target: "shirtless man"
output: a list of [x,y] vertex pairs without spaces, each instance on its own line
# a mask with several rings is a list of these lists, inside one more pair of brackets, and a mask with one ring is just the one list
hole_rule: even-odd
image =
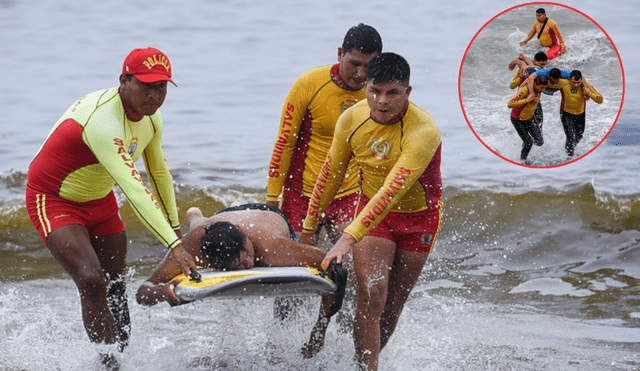
[[541,52],[536,53],[533,60],[532,60],[525,56],[523,52],[520,52],[516,57],[509,62],[508,66],[509,70],[513,70],[517,66],[518,68],[510,83],[510,88],[514,89],[520,85],[527,77],[539,69],[545,69],[548,59],[545,53]]
[[[307,266],[319,268],[326,254],[325,251],[295,241],[295,232],[284,214],[277,208],[263,204],[247,204],[225,209],[210,217],[204,217],[198,208],[192,207],[187,212],[190,231],[182,238],[182,244],[187,252],[194,257],[199,266],[211,267],[223,270],[236,270],[249,268],[253,266]],[[166,257],[138,290],[136,297],[138,303],[149,306],[165,301],[172,306],[187,303],[176,296],[173,287],[181,280],[173,278],[181,273],[180,266],[173,260]]]

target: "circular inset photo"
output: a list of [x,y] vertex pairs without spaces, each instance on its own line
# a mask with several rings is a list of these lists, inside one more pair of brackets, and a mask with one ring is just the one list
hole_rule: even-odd
[[476,34],[469,44],[461,64],[459,78],[459,95],[462,109],[469,126],[479,140],[493,153],[505,160],[523,166],[544,168],[561,166],[581,159],[600,145],[613,128],[623,103],[625,87],[623,67],[614,44],[607,34],[592,18],[578,10],[560,4],[544,3],[529,3],[508,9],[488,21]]

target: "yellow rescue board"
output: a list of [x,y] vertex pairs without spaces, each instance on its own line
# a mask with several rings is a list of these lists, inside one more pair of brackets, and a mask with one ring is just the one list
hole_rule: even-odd
[[270,297],[279,296],[306,296],[319,295],[336,292],[336,286],[330,279],[323,277],[317,269],[305,267],[253,267],[253,268],[236,271],[219,271],[211,269],[202,269],[198,270],[202,277],[201,282],[197,282],[182,274],[175,277],[184,279],[175,288],[176,295],[184,300],[192,301],[208,298]]

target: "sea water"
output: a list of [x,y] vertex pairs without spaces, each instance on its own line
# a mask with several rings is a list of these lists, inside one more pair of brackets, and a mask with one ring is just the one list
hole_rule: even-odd
[[[556,61],[565,68],[580,67],[606,99],[601,106],[589,101],[587,125],[598,130],[586,136],[577,151],[584,158],[564,166],[532,168],[516,165],[495,155],[480,142],[465,120],[465,114],[490,147],[500,147],[500,155],[508,158],[520,148],[508,118],[509,81],[513,74],[505,65],[521,50],[528,55],[537,50],[534,40],[521,49],[517,44],[529,31],[539,3],[505,13],[484,27],[490,19],[519,3],[504,1],[463,2],[375,1],[364,3],[288,1],[136,1],[84,2],[0,0],[0,231],[0,370],[100,370],[97,355],[101,348],[90,343],[83,328],[78,295],[72,280],[52,258],[31,224],[23,201],[28,164],[59,115],[79,97],[89,92],[117,85],[122,61],[132,48],[154,46],[169,55],[178,89],[171,85],[162,112],[165,120],[164,149],[174,177],[180,214],[195,204],[209,215],[234,202],[264,202],[267,170],[284,98],[295,78],[312,67],[334,63],[346,29],[361,22],[375,26],[383,37],[384,49],[404,55],[412,66],[412,100],[431,114],[439,126],[443,140],[444,219],[440,237],[405,308],[394,336],[380,355],[380,370],[640,370],[640,205],[639,172],[640,144],[637,40],[640,27],[634,16],[640,9],[636,2],[569,1],[565,3],[589,16],[601,29],[561,6],[545,4],[547,15],[557,21],[567,40],[568,53]],[[298,352],[307,339],[318,310],[318,298],[308,298],[293,319],[283,323],[273,320],[273,299],[208,300],[171,309],[166,303],[149,308],[135,304],[134,293],[166,252],[136,218],[122,195],[118,193],[129,241],[127,286],[132,320],[131,345],[118,357],[122,370],[352,370],[354,347],[348,327],[331,323],[324,350],[308,361]],[[557,97],[543,97],[546,147],[532,149],[531,156],[545,165],[561,162],[563,134],[559,128]],[[458,78],[467,47],[479,66],[463,70],[460,101]],[[601,145],[589,152],[609,130],[622,102],[616,125]],[[490,39],[480,33],[470,48],[469,43],[481,29],[489,31]]]

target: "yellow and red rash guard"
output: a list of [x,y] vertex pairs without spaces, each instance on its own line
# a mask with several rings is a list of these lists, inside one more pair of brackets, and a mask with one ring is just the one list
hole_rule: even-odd
[[441,139],[439,130],[429,114],[411,102],[401,120],[394,124],[386,125],[375,122],[370,115],[371,111],[366,101],[362,101],[344,113],[338,121],[333,142],[326,162],[323,166],[309,203],[309,207],[304,226],[305,231],[314,231],[322,214],[338,188],[342,175],[346,170],[347,162],[352,155],[360,175],[362,193],[371,200],[345,231],[359,241],[385,218],[388,212],[412,213],[430,209],[436,210],[442,206],[442,185],[440,169],[441,155]]
[[508,108],[512,108],[511,112],[511,116],[515,119],[525,121],[530,119],[533,117],[537,104],[540,99],[540,92],[535,93],[535,100],[530,103],[527,102],[527,98],[529,94],[529,90],[527,85],[523,85],[511,99],[508,103]]
[[516,68],[516,71],[510,83],[510,89],[514,89],[520,85],[524,80],[522,77],[522,72],[521,74],[520,68]]
[[[562,96],[560,108],[561,110],[574,115],[579,115],[585,112],[586,108],[586,102],[583,97],[583,92],[581,87],[575,90],[572,90],[569,80],[560,79],[560,84],[564,83],[560,89]],[[591,84],[587,82],[587,87],[590,92],[590,98],[595,102],[599,104],[603,103],[603,97],[594,88]]]
[[[119,93],[119,88],[115,87],[86,95],[73,104],[56,123],[30,165],[27,184],[36,191],[57,196],[70,201],[81,203],[103,198],[109,194],[116,182],[126,196],[137,216],[159,239],[166,247],[174,247],[179,241],[174,229],[180,228],[171,174],[165,160],[161,142],[163,123],[159,110],[153,116],[138,116],[132,111],[127,114]],[[146,188],[135,165],[141,155],[144,161],[152,191]]]
[[[562,50],[565,51],[566,49],[565,43],[562,35],[558,26],[556,22],[550,18],[547,17],[547,22],[543,31],[539,38],[539,42],[541,46],[546,47],[550,47],[557,44],[561,45]],[[526,38],[532,38],[538,34],[543,24],[535,20],[532,29]]]
[[545,92],[552,94],[558,91],[559,91],[562,86],[561,83],[562,79],[559,79],[557,83],[554,84],[549,81],[548,82],[545,88]]
[[[336,123],[342,112],[361,100],[365,100],[364,88],[357,91],[348,90],[338,74],[339,63],[332,66],[322,66],[309,70],[297,79],[288,93],[282,111],[280,126],[277,139],[271,156],[267,189],[267,201],[277,201],[285,181],[290,185],[302,190],[305,196],[310,197],[319,172],[332,142]],[[348,175],[336,195],[341,196],[355,192],[358,188],[355,164],[350,165]]]

